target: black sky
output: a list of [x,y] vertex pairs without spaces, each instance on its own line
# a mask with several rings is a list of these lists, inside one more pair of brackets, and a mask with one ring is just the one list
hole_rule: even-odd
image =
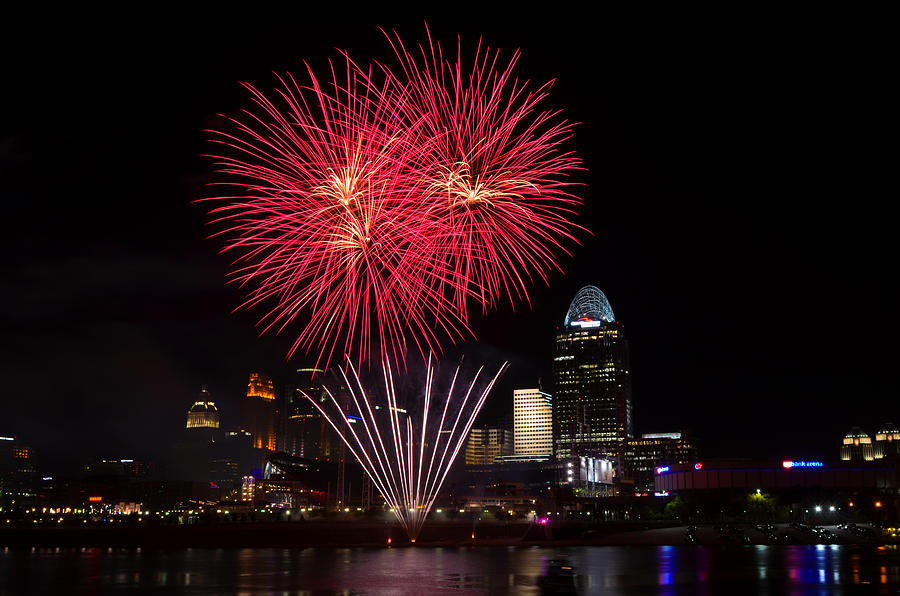
[[[549,287],[535,287],[532,308],[504,309],[473,325],[482,342],[460,350],[492,364],[509,357],[514,366],[485,412],[486,419],[511,411],[511,387],[549,379],[553,335],[578,287],[591,282],[606,293],[631,342],[636,432],[688,428],[700,436],[707,456],[834,457],[841,434],[857,423],[871,432],[880,421],[900,421],[897,378],[898,292],[895,239],[896,96],[888,41],[873,24],[838,18],[705,15],[716,20],[681,18],[469,23],[428,19],[435,37],[451,46],[459,33],[470,47],[481,37],[508,55],[521,48],[520,75],[538,82],[557,78],[550,102],[579,124],[574,145],[585,162],[585,222],[592,231]],[[0,173],[3,210],[0,375],[4,385],[0,433],[17,434],[51,463],[88,455],[160,457],[183,425],[184,415],[201,383],[209,383],[227,425],[233,424],[248,371],[262,369],[280,379],[304,360],[284,361],[291,337],[257,337],[254,313],[229,313],[240,302],[240,291],[223,283],[229,260],[207,236],[205,209],[191,202],[206,195],[211,173],[204,127],[248,103],[239,80],[271,89],[273,71],[301,73],[303,59],[320,72],[341,47],[360,60],[391,55],[378,26],[396,27],[407,42],[424,41],[423,21],[351,23],[280,14],[269,23],[139,20],[108,26],[86,17],[65,23],[24,22],[3,48],[7,61],[0,115]]]

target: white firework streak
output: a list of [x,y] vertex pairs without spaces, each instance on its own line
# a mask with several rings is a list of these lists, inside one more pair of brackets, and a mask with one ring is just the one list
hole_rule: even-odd
[[[455,393],[461,365],[457,366],[445,398],[435,398],[433,390],[435,370],[429,357],[426,376],[421,419],[418,423],[422,428],[417,431],[413,416],[400,411],[389,362],[382,365],[386,400],[386,416],[375,417],[381,410],[373,403],[362,384],[355,368],[349,363],[352,383],[344,368],[338,368],[349,392],[349,404],[344,408],[331,390],[325,387],[327,398],[324,406],[301,391],[336,432],[380,492],[411,540],[415,541],[470,430],[487,397],[508,365],[505,361],[479,394],[475,389],[485,366],[480,367],[459,400]],[[436,408],[442,413],[436,426],[428,419]],[[329,400],[337,414],[330,415],[325,411]],[[413,443],[418,436],[418,449]]]

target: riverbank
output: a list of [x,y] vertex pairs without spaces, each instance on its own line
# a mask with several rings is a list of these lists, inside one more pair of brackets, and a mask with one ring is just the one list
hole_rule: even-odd
[[[159,548],[196,547],[200,548],[281,547],[400,547],[411,545],[401,527],[394,523],[359,522],[308,521],[289,523],[216,523],[189,525],[158,525],[115,527],[58,528],[48,527],[29,528],[17,527],[0,529],[0,547],[134,547]],[[645,524],[622,522],[585,524],[577,523],[561,523],[542,525],[521,522],[499,523],[427,523],[414,546],[534,546],[620,545],[647,546],[697,544],[704,545],[749,544],[822,544],[821,539],[784,524],[775,527],[776,540],[748,526],[738,526],[724,533],[713,526],[701,526],[692,531],[689,540],[686,527],[678,524],[657,524],[651,527]],[[880,536],[864,537],[828,525],[834,536],[828,543],[845,544],[880,544],[897,542]]]

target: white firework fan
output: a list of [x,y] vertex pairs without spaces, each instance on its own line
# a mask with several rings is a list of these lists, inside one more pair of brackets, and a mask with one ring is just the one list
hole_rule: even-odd
[[389,363],[383,363],[384,395],[377,397],[365,389],[353,364],[349,364],[350,376],[344,368],[339,369],[349,394],[342,399],[326,387],[326,398],[321,402],[303,393],[334,429],[377,488],[412,541],[416,540],[450,470],[452,464],[462,448],[479,412],[498,379],[508,366],[508,362],[504,362],[494,376],[485,382],[482,365],[468,383],[461,382],[461,365],[457,366],[445,395],[435,393],[435,368],[429,357],[421,408],[400,408]]

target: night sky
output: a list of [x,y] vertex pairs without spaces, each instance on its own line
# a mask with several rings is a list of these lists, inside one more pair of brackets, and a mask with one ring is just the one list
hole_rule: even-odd
[[[548,287],[534,287],[531,307],[507,307],[473,323],[480,340],[450,351],[495,366],[509,358],[514,365],[482,415],[485,422],[512,411],[511,388],[549,382],[553,336],[578,288],[590,283],[604,290],[631,344],[636,433],[686,429],[699,436],[705,456],[837,457],[840,438],[854,424],[872,433],[880,422],[899,421],[897,236],[890,204],[896,200],[895,104],[887,38],[836,20],[826,26],[807,18],[722,19],[716,27],[686,17],[678,22],[645,19],[466,23],[428,19],[435,38],[454,46],[457,33],[471,49],[480,37],[507,56],[520,47],[519,75],[537,82],[557,78],[549,103],[578,123],[574,146],[584,161],[584,223],[592,230]],[[279,14],[268,25],[177,20],[143,20],[108,28],[98,20],[24,25],[4,41],[5,71],[0,113],[0,194],[3,206],[0,377],[3,382],[0,434],[17,434],[50,467],[94,456],[164,458],[201,384],[209,384],[226,426],[234,426],[248,372],[262,369],[283,383],[288,371],[306,364],[302,355],[285,362],[291,335],[258,337],[255,313],[232,313],[242,294],[223,282],[230,260],[207,235],[205,207],[192,202],[211,193],[204,185],[213,178],[205,127],[249,104],[240,80],[272,90],[273,71],[302,73],[304,59],[320,74],[340,47],[361,61],[391,56],[378,26],[398,29],[406,43],[425,41],[423,20],[346,24]]]

